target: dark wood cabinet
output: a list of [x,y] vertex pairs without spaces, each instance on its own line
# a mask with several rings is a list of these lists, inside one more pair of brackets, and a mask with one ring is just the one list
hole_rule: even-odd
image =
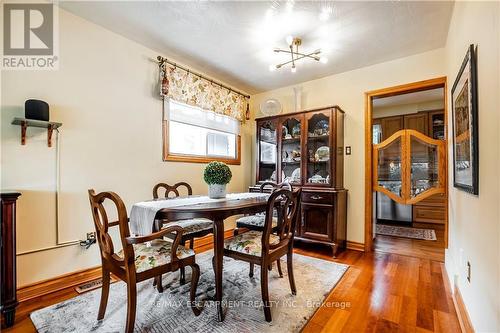
[[6,327],[11,327],[14,323],[16,308],[18,304],[17,298],[16,273],[16,202],[21,193],[9,192],[11,193],[1,193],[1,245],[1,263],[0,267],[1,301],[0,308],[5,320]]
[[302,192],[299,223],[296,227],[296,240],[328,245],[333,249],[335,255],[346,246],[346,230],[347,190],[343,189],[344,127],[344,112],[337,106],[322,108],[257,119],[256,179],[257,185],[250,188],[251,192],[258,190],[258,182],[266,181],[281,182],[286,181],[295,186],[302,187]]

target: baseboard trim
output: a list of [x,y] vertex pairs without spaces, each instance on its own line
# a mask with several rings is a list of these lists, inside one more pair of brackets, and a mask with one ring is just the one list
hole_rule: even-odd
[[101,266],[98,266],[69,273],[49,279],[45,280],[21,287],[17,291],[18,302],[23,302],[62,290],[68,288],[74,287],[81,284],[89,282],[102,276]]
[[346,244],[347,249],[357,251],[364,252],[365,250],[365,245],[366,244],[352,241],[347,241]]
[[[17,291],[17,297],[19,302],[25,302],[40,297],[59,291],[77,286],[91,281],[100,278],[102,274],[101,265],[65,274],[52,278],[20,287]],[[194,240],[194,249],[199,250],[213,245],[213,234]],[[230,238],[233,234],[233,229],[229,229],[224,232],[224,238]]]
[[454,291],[452,297],[455,308],[461,329],[462,333],[473,333],[475,332],[462,297],[459,288],[455,284]]

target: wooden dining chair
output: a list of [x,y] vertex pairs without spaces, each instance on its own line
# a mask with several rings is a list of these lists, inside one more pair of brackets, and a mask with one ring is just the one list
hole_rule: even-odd
[[[293,295],[296,295],[296,288],[293,273],[293,242],[298,206],[298,198],[300,194],[300,189],[293,191],[283,189],[279,189],[272,193],[267,202],[264,225],[263,231],[252,230],[232,237],[224,242],[224,255],[234,259],[248,262],[253,264],[260,265],[261,279],[261,290],[264,307],[265,319],[269,322],[272,320],[270,308],[268,285],[268,271],[267,267],[273,262],[286,255],[287,257],[287,269],[291,291]],[[279,211],[278,218],[278,228],[275,235],[272,232],[272,224],[273,212],[275,209]]]
[[[173,225],[177,225],[183,228],[183,232],[180,243],[183,247],[189,240],[189,248],[194,249],[194,239],[202,237],[207,235],[213,233],[213,221],[206,219],[196,218],[198,219],[190,219],[178,221],[156,221],[158,224],[155,230],[160,230],[163,223],[168,223],[167,227]],[[188,196],[193,194],[192,188],[187,182],[180,182],[173,185],[171,185],[164,183],[159,183],[153,187],[153,198],[156,199],[160,198],[159,191],[161,189],[165,189],[164,198],[170,198],[172,193],[174,198],[180,196],[179,188],[184,187],[186,190]],[[160,292],[162,291],[161,276],[159,276],[154,283]],[[183,267],[180,270],[180,281],[183,285],[185,282],[185,271]],[[172,238],[174,235],[166,235],[166,237]]]
[[[250,215],[241,217],[236,220],[236,227],[233,232],[235,236],[239,234],[241,229],[261,231],[264,229],[265,213],[257,213],[259,214]],[[270,190],[271,193],[279,189],[287,189],[291,191],[293,189],[291,185],[286,182],[278,183],[267,181],[260,184],[259,191],[263,193]],[[275,212],[273,215],[272,223],[273,233],[277,228],[277,224],[278,220]],[[283,277],[280,259],[276,262],[279,275]],[[253,278],[254,270],[254,264],[250,262],[250,267],[249,276]],[[272,267],[272,263],[269,268],[270,270]]]
[[[119,196],[112,192],[103,192],[96,194],[92,188],[88,192],[96,233],[96,238],[99,245],[102,264],[102,291],[97,320],[104,319],[109,294],[110,282],[110,273],[112,273],[127,284],[127,315],[125,333],[133,332],[136,313],[136,283],[153,278],[165,273],[175,271],[186,266],[190,266],[192,270],[190,297],[190,306],[197,317],[202,310],[194,304],[200,272],[199,266],[195,263],[195,252],[180,245],[183,229],[179,226],[172,226],[149,235],[136,237],[130,236],[129,223],[125,205]],[[118,226],[123,249],[116,253],[108,228]],[[107,199],[114,204],[118,217],[117,221],[110,222],[104,204]],[[174,242],[163,240],[163,236],[170,233],[175,233]]]

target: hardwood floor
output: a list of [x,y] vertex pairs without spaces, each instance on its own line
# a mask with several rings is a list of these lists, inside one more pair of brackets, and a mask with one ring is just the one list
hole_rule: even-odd
[[[325,300],[325,305],[320,307],[304,328],[302,332],[460,332],[458,320],[454,309],[448,282],[445,276],[443,263],[425,258],[417,258],[389,253],[374,252],[368,253],[348,250],[340,254],[337,259],[332,259],[330,249],[305,244],[301,244],[294,252],[327,260],[349,264],[350,268],[342,279]],[[3,330],[3,332],[36,332],[28,316],[30,312],[62,301],[77,296],[75,288],[67,288],[40,298],[21,303],[17,310],[16,323],[12,328]],[[206,244],[197,248],[197,252],[207,251],[211,246]]]
[[435,229],[437,241],[420,240],[382,235],[376,235],[374,242],[374,250],[378,252],[391,253],[408,256],[434,260],[440,262],[444,262],[445,248],[445,232],[444,225],[440,224],[424,223],[413,223],[413,227],[427,229]]

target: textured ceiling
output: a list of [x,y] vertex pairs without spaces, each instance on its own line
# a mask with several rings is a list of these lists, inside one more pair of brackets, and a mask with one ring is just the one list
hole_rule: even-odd
[[[250,93],[256,93],[415,54],[444,46],[453,5],[451,1],[429,2],[386,1],[382,2],[328,2],[324,1],[306,2],[295,1],[293,9],[289,10],[286,2],[211,2],[207,1],[185,2],[129,2],[72,2],[60,2],[61,7],[75,14],[155,50],[164,55]],[[308,59],[297,63],[297,73],[291,73],[288,67],[271,73],[268,66],[289,58],[273,53],[273,47],[286,48],[285,39],[287,35],[300,36],[303,40],[301,51],[306,52],[321,48],[329,59],[327,65]],[[333,11],[328,20],[320,20],[319,15],[325,6]]]

